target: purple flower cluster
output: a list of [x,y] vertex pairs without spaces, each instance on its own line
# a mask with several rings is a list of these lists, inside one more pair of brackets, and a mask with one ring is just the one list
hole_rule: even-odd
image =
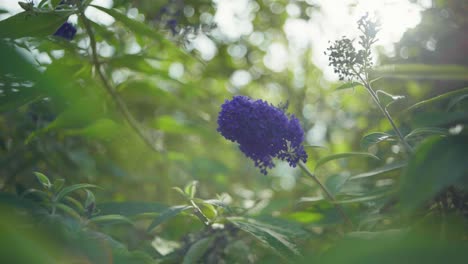
[[267,175],[267,169],[274,167],[273,158],[278,158],[286,161],[294,168],[298,162],[307,160],[307,155],[302,145],[304,137],[304,132],[298,120],[294,115],[288,116],[280,109],[262,100],[254,100],[245,96],[235,96],[231,101],[227,100],[221,107],[221,111],[218,117],[218,131],[227,139],[238,143],[241,151],[248,157],[252,159],[263,174]]
[[65,22],[65,23],[61,25],[53,35],[59,37],[61,37],[67,40],[71,41],[74,37],[77,31],[77,30],[71,23]]

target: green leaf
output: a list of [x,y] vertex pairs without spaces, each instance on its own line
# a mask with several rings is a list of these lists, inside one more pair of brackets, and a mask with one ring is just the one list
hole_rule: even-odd
[[[40,130],[31,133],[25,141],[25,145],[29,143],[38,136],[51,130],[58,129],[65,129],[82,128],[87,126],[91,124],[102,116],[103,112],[101,108],[103,103],[96,98],[82,98],[75,102],[64,111],[58,115],[56,119],[47,126]],[[109,122],[102,122],[94,125],[96,127],[92,127],[82,130],[77,130],[76,132],[86,133],[90,134],[97,133],[99,136],[99,129],[105,126],[107,132],[109,129]]]
[[458,182],[465,176],[468,171],[468,137],[464,136],[451,136],[449,137],[431,137],[424,141],[418,148],[410,160],[401,180],[401,201],[403,209],[412,209],[417,207],[432,198],[443,189]]
[[192,131],[189,126],[186,125],[180,122],[173,117],[168,115],[164,115],[159,117],[153,122],[152,127],[165,132],[168,133],[179,134],[183,134],[187,133],[192,132]]
[[339,86],[335,89],[335,91],[347,89],[352,88],[358,86],[362,86],[362,84],[357,82],[348,82],[350,83],[345,83]]
[[298,202],[299,203],[309,203],[309,202],[313,203],[325,200],[323,196],[316,196],[314,197],[301,197]]
[[169,208],[165,205],[160,203],[131,201],[124,202],[114,202],[102,203],[97,206],[100,211],[101,215],[113,214],[117,214],[125,216],[133,216],[146,213],[160,213]]
[[70,216],[77,220],[81,220],[79,213],[78,213],[72,208],[62,203],[59,203],[55,205],[57,209],[59,209],[66,213]]
[[120,126],[112,120],[104,118],[97,120],[88,126],[78,129],[69,129],[64,132],[65,135],[73,136],[78,135],[86,137],[86,138],[99,140],[108,141],[112,140],[118,137],[124,129],[124,128]]
[[412,121],[414,126],[423,127],[449,126],[468,122],[468,112],[458,111],[460,112],[423,112],[415,114]]
[[315,169],[316,170],[323,165],[328,162],[338,159],[354,157],[363,157],[372,158],[378,160],[380,159],[376,156],[366,152],[349,152],[347,153],[343,153],[330,155],[322,158],[318,160],[316,164]]
[[85,202],[85,208],[89,208],[90,206],[94,206],[96,204],[96,200],[94,194],[89,190],[85,189],[85,190],[87,194],[87,196]]
[[408,164],[405,162],[393,162],[395,163],[386,164],[386,165],[367,172],[361,173],[350,177],[350,180],[360,179],[375,176],[386,173],[392,171],[400,169],[406,166]]
[[419,102],[404,110],[404,112],[411,111],[422,107],[425,106],[441,101],[457,96],[462,96],[468,94],[468,86],[464,88],[460,89],[442,94],[426,100]]
[[181,188],[177,187],[172,187],[173,191],[174,190],[182,196],[183,198],[188,199],[190,198],[187,196],[187,195]]
[[321,220],[324,218],[324,215],[320,213],[310,212],[302,211],[298,211],[300,212],[295,212],[288,215],[288,219],[290,219],[302,223],[306,224],[320,221]]
[[447,80],[468,80],[468,68],[461,65],[439,65],[417,64],[401,64],[399,65],[385,65],[374,68],[371,73],[373,76],[403,79],[424,79]]
[[210,203],[205,202],[205,200],[194,198],[196,199],[192,199],[199,208],[204,216],[209,220],[213,220],[217,217],[218,213],[218,212],[214,206]]
[[152,28],[141,22],[130,18],[114,9],[109,9],[99,6],[93,5],[89,5],[104,12],[113,17],[117,20],[121,22],[126,26],[134,33],[144,35],[154,39],[158,41],[162,41],[166,39],[156,30],[157,29]]
[[190,246],[190,247],[186,254],[184,255],[183,264],[192,264],[199,263],[200,258],[204,255],[211,246],[214,240],[214,237],[207,237],[199,240]]
[[100,216],[97,216],[90,219],[89,218],[89,222],[97,224],[110,223],[126,223],[132,225],[133,225],[133,222],[131,220],[124,216],[120,215],[104,215]]
[[388,195],[394,193],[392,192],[382,192],[382,193],[371,195],[367,195],[360,197],[349,199],[342,199],[334,201],[333,202],[333,203],[338,204],[358,203],[366,202],[381,199],[388,196]]
[[59,191],[63,188],[65,181],[65,179],[55,179],[53,183],[53,186],[54,192],[58,192]]
[[192,206],[184,205],[180,205],[178,206],[174,206],[169,208],[164,211],[154,219],[147,229],[148,233],[162,223],[176,216],[185,210],[192,208]]
[[366,150],[370,147],[381,142],[386,141],[394,141],[396,140],[394,136],[387,133],[379,132],[375,132],[365,135],[361,140],[360,145],[362,149]]
[[300,254],[296,246],[290,239],[287,235],[288,233],[287,229],[276,226],[269,225],[252,219],[240,217],[230,217],[226,219],[242,230],[253,236],[269,248],[275,253],[283,257],[286,257],[292,254],[298,256]]
[[80,201],[77,200],[70,196],[65,196],[63,200],[63,202],[65,202],[70,205],[73,205],[75,211],[78,211],[79,213],[83,213],[85,212],[85,208],[83,206]]
[[447,107],[447,111],[450,111],[457,105],[461,102],[467,99],[468,97],[468,93],[463,95],[462,95],[452,99],[449,103]]
[[98,186],[91,184],[76,184],[63,188],[55,197],[55,199],[57,202],[62,200],[64,197],[73,192],[81,189],[94,188],[99,188]]
[[146,36],[160,42],[163,45],[171,48],[171,51],[175,51],[180,55],[187,59],[192,59],[192,57],[185,53],[178,47],[168,40],[164,38],[162,34],[161,34],[154,28],[149,27],[147,24],[135,20],[130,18],[114,9],[109,9],[99,6],[93,5],[89,5],[100,10],[108,14],[125,25],[127,27],[134,33]]
[[345,184],[351,175],[347,172],[342,172],[344,173],[335,174],[328,177],[325,183],[326,188],[333,194],[336,195],[341,189]]
[[436,235],[425,229],[422,234],[413,233],[397,230],[388,230],[381,232],[354,232],[336,243],[317,259],[313,254],[306,257],[302,263],[310,263],[310,257],[315,259],[314,263],[329,264],[343,263],[350,264],[371,264],[418,263],[429,264],[452,263],[464,263],[468,257],[468,242],[455,239],[441,239]]
[[185,186],[184,191],[192,200],[195,197],[197,189],[198,181],[193,181],[189,183],[189,184]]
[[49,189],[53,186],[48,178],[48,177],[43,174],[39,172],[34,172],[35,175],[38,180],[42,185],[44,188]]
[[411,140],[415,138],[423,136],[438,135],[449,135],[449,133],[448,129],[444,128],[432,127],[421,127],[423,128],[418,128],[412,131],[403,138],[406,140]]
[[54,34],[57,29],[62,25],[73,12],[71,11],[54,12],[46,13],[33,13],[24,11],[1,21],[0,22],[0,38],[10,38],[15,39],[25,37],[46,37]]

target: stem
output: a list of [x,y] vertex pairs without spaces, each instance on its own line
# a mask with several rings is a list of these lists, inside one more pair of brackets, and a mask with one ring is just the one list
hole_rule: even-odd
[[194,213],[205,226],[210,226],[210,220],[206,217],[198,206],[193,200],[194,199],[190,199],[190,202],[194,208]]
[[375,91],[372,89],[371,85],[367,80],[367,76],[365,80],[353,67],[352,69],[355,74],[361,81],[365,87],[367,89],[373,100],[387,119],[391,125],[399,140],[402,145],[406,148],[409,153],[413,153],[413,149],[407,142],[404,138],[401,132],[396,125],[393,119],[390,115],[388,111],[386,109],[381,103]]
[[347,215],[341,205],[337,204],[334,196],[320,181],[314,173],[313,174],[301,160],[298,164],[301,169],[310,177],[313,179],[325,194],[330,202],[333,204],[345,221],[352,227],[354,226],[352,221],[351,220]]
[[148,147],[156,152],[162,152],[162,150],[156,147],[152,140],[148,137],[141,127],[137,120],[133,116],[128,109],[125,103],[116,90],[109,82],[106,77],[102,71],[100,62],[98,56],[95,37],[90,22],[84,13],[84,8],[80,5],[80,15],[82,19],[86,31],[89,36],[91,49],[92,62],[99,77],[104,87],[107,92],[111,97],[115,103],[118,109],[131,127],[135,131]]

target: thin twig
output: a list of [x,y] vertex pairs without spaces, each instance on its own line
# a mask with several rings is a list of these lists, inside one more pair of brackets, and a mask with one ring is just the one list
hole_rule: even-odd
[[90,43],[92,55],[92,61],[96,71],[104,87],[107,92],[111,97],[116,104],[118,109],[131,127],[139,136],[143,140],[147,146],[156,152],[162,152],[163,150],[158,148],[143,130],[137,120],[133,116],[127,108],[126,104],[117,92],[115,88],[111,85],[102,71],[100,62],[98,56],[95,37],[90,22],[84,13],[84,8],[80,6],[80,15],[82,19],[86,31],[90,39]]
[[370,84],[367,80],[367,77],[365,80],[353,67],[352,69],[355,74],[361,81],[371,96],[373,100],[387,119],[392,127],[398,138],[401,144],[406,148],[409,153],[413,153],[413,149],[407,142],[404,138],[401,132],[396,125],[393,119],[390,115],[386,108],[382,105],[377,95],[372,88]]
[[191,203],[194,209],[194,213],[205,226],[210,226],[210,220],[204,214],[197,204],[195,203],[193,199],[190,199],[190,203]]
[[341,215],[346,222],[352,227],[354,226],[353,222],[351,220],[345,212],[341,205],[337,204],[334,196],[321,182],[314,173],[313,174],[301,160],[298,164],[301,169],[318,184],[321,189],[332,203]]

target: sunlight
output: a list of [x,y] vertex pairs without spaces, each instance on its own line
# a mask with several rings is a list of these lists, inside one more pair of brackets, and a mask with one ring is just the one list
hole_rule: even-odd
[[[416,26],[420,21],[421,17],[420,12],[426,8],[430,7],[430,1],[418,1],[421,3],[412,3],[407,0],[386,0],[382,1],[368,0],[306,0],[310,4],[319,7],[320,11],[310,11],[311,16],[310,20],[306,23],[302,20],[294,18],[290,18],[285,24],[284,28],[289,40],[300,41],[296,46],[303,47],[307,47],[307,43],[311,45],[313,50],[312,58],[315,64],[324,70],[325,77],[330,80],[336,80],[337,78],[328,66],[328,58],[323,53],[329,45],[328,41],[332,41],[339,38],[344,35],[354,38],[359,34],[356,28],[356,23],[359,18],[367,13],[379,21],[381,29],[378,35],[378,39],[377,46],[383,47],[384,52],[391,56],[394,53],[393,46],[402,36],[407,29]],[[304,42],[306,38],[304,35],[308,36],[308,43]]]

